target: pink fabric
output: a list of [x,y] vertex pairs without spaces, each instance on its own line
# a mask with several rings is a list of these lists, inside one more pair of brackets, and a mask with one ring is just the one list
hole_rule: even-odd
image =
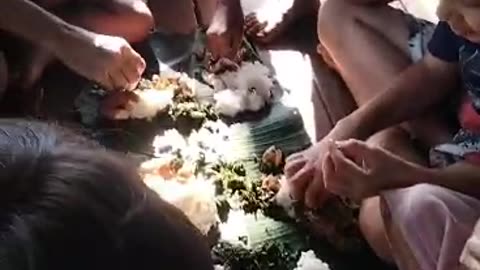
[[477,221],[480,217],[480,200],[437,186],[422,184],[408,188],[385,192],[383,196],[387,202],[394,223],[400,226],[403,236],[413,253],[422,270],[452,270],[456,269],[462,251],[466,241],[470,236]]

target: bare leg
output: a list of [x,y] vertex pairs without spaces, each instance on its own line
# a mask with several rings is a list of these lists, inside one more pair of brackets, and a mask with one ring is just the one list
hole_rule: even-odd
[[[102,1],[102,5],[94,3],[97,0],[85,0],[86,5],[81,7],[81,10],[75,9],[78,7],[69,7],[68,0],[44,0],[43,3],[48,8],[52,10],[59,16],[71,23],[85,28],[98,33],[111,35],[120,36],[133,43],[141,41],[147,36],[153,26],[153,20],[149,10],[142,0],[118,0]],[[29,50],[23,74],[25,74],[21,81],[22,88],[26,89],[31,88],[36,81],[41,77],[46,66],[54,60],[51,54],[38,47],[33,46]],[[49,6],[54,3],[56,4],[60,3],[60,6]]]
[[[324,48],[330,56],[336,67],[349,87],[358,105],[362,106],[381,91],[388,88],[398,75],[401,72],[411,64],[408,45],[409,32],[404,15],[399,11],[387,6],[369,6],[353,5],[345,0],[329,0],[320,8],[318,27],[320,40]],[[413,135],[426,139],[425,143],[430,145],[439,143],[449,139],[450,135],[448,131],[441,122],[433,117],[430,117],[421,121],[421,127],[430,127],[425,130],[415,130]]]
[[395,256],[397,265],[399,269],[410,270],[415,270],[420,268],[410,248],[405,240],[401,231],[398,225],[392,222],[392,218],[389,210],[387,204],[382,197],[379,201],[379,206],[388,241],[390,244],[390,249]]

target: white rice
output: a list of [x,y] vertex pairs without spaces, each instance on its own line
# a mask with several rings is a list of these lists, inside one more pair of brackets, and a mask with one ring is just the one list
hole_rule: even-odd
[[145,183],[161,197],[181,210],[200,231],[205,235],[218,223],[218,214],[215,200],[214,187],[211,182],[201,179],[195,179],[186,183],[180,183],[174,180],[168,181],[153,177],[144,179]]
[[329,265],[325,263],[316,257],[315,252],[311,250],[306,252],[302,252],[301,257],[297,263],[297,267],[293,270],[330,270],[330,269]]
[[214,87],[216,92],[214,98],[216,102],[216,108],[218,113],[228,116],[233,117],[242,112],[249,111],[256,112],[262,109],[272,100],[271,95],[271,91],[274,85],[270,75],[270,70],[264,65],[258,62],[253,63],[247,62],[243,62],[237,71],[228,72],[218,75],[211,75],[210,82]]

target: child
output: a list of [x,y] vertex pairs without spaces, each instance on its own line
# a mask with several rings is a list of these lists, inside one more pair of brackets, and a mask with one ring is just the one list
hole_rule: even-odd
[[180,211],[163,201],[143,184],[134,167],[117,155],[102,149],[73,133],[53,125],[17,120],[0,120],[0,206],[0,233],[2,237],[0,244],[0,268],[5,270],[36,269],[40,270],[87,269],[145,269],[213,270],[209,252],[202,236]]
[[[325,25],[325,14],[332,17],[341,15],[351,19],[351,28],[343,29],[347,25],[332,24],[330,29],[319,28],[320,38],[331,55],[333,60],[351,88],[355,87],[360,108],[337,124],[328,136],[312,148],[289,158],[286,170],[296,198],[305,200],[310,207],[318,207],[326,194],[325,188],[331,192],[360,200],[382,195],[381,199],[373,199],[372,211],[363,212],[360,217],[362,224],[378,228],[373,230],[363,229],[367,239],[386,259],[393,257],[400,269],[457,269],[459,262],[460,254],[480,215],[479,169],[480,122],[478,89],[480,82],[477,78],[480,24],[476,0],[468,2],[452,0],[441,0],[438,12],[441,21],[437,27],[424,58],[410,67],[397,78],[395,74],[403,70],[410,63],[408,43],[401,43],[410,36],[395,11],[381,12],[386,9],[383,5],[363,6],[358,4],[350,5],[348,0],[327,1],[320,13],[320,25]],[[453,142],[435,147],[432,152],[433,169],[425,166],[421,160],[400,151],[393,153],[386,150],[397,151],[393,146],[404,145],[400,140],[384,144],[376,142],[373,146],[356,140],[342,141],[351,138],[366,139],[381,130],[395,136],[405,131],[389,128],[422,115],[434,106],[441,103],[451,93],[464,98],[459,113],[461,128]],[[345,34],[376,33],[383,30],[386,35],[366,35],[355,42],[347,42],[334,31]],[[442,143],[448,136],[433,132],[426,143]],[[386,65],[382,59],[396,59],[400,65]],[[369,43],[386,45],[380,48],[369,47]],[[358,58],[348,54],[347,48],[351,48]],[[396,48],[402,48],[403,54],[394,54]],[[379,16],[372,11],[377,11],[386,16]],[[394,28],[391,22],[399,22]],[[368,76],[371,71],[377,76]]]

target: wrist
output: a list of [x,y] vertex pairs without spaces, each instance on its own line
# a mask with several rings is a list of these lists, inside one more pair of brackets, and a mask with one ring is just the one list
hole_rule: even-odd
[[338,121],[331,133],[329,135],[333,140],[337,140],[358,139],[363,140],[369,137],[370,135],[366,125],[361,117],[362,116],[355,112],[348,116]]
[[392,182],[392,186],[388,187],[388,189],[393,189],[404,188],[412,186],[423,183],[432,183],[432,180],[436,178],[435,174],[437,173],[435,169],[425,167],[406,161],[408,165],[407,168],[401,174],[397,174],[398,177]]

